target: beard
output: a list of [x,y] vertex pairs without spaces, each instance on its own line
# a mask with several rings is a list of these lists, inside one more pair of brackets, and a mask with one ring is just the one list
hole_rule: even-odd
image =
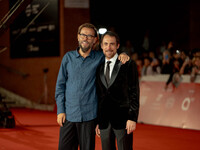
[[82,51],[85,53],[92,48],[91,47],[89,44],[87,47],[83,47],[80,42],[79,45]]
[[110,58],[114,57],[115,53],[116,54],[114,51],[110,50],[106,50],[105,52],[104,50],[104,54],[107,58],[111,59]]
[[90,49],[89,45],[88,47],[83,47],[80,45],[81,50],[85,53],[89,50],[90,50]]

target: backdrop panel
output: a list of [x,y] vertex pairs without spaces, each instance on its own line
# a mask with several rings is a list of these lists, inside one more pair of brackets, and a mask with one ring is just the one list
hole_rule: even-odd
[[[17,58],[36,57],[59,56],[59,7],[58,2],[60,1],[54,0],[33,0],[32,3],[27,6],[25,10],[21,12],[21,13],[14,21],[11,25],[10,28],[10,44],[11,50],[10,54],[11,58]],[[12,6],[16,4],[16,0],[9,0],[10,4],[10,8],[12,8]]]
[[191,83],[187,75],[182,76],[182,81],[178,87],[173,90],[172,85],[166,90],[164,89],[165,83],[168,79],[168,75],[158,75],[156,76],[147,76],[142,78],[140,84],[140,90],[141,88],[140,97],[140,107],[139,122],[150,124],[167,126],[183,128],[194,129],[200,130],[200,81],[198,77],[195,83]]

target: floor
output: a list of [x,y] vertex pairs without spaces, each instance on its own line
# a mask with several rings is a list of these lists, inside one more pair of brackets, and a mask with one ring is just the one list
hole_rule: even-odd
[[[54,112],[36,110],[23,108],[17,108],[11,110],[15,117],[16,127],[11,129],[0,128],[0,150],[56,150],[58,146],[59,128],[56,122],[56,113]],[[158,126],[153,125],[141,124],[139,123],[136,130],[134,134],[134,140],[133,144],[134,150],[199,150],[200,146],[200,131],[196,130],[192,130],[175,128]],[[96,136],[96,146],[95,150],[101,150],[101,144],[100,139]]]

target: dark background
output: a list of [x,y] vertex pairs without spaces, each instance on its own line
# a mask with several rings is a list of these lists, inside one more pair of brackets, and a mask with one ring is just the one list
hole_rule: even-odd
[[177,1],[175,0],[149,1],[143,0],[124,0],[120,2],[113,0],[91,0],[90,4],[91,20],[92,23],[99,28],[100,27],[105,27],[109,29],[114,27],[115,31],[119,34],[121,41],[122,46],[126,40],[129,39],[131,40],[135,48],[139,49],[142,44],[145,32],[149,30],[150,49],[154,50],[163,40],[167,42],[171,40],[175,42],[178,47],[182,47],[187,48],[189,40],[189,31],[190,9],[190,1],[188,0]]

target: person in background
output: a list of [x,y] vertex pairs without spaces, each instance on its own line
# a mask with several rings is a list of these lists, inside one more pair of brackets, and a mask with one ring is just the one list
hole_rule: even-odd
[[[89,23],[86,23],[81,25],[78,29],[77,37],[79,46],[76,50],[70,51],[65,54],[62,60],[59,71],[56,84],[55,96],[57,107],[57,122],[60,126],[59,146],[58,149],[61,150],[78,150],[78,145],[80,148],[80,150],[95,150],[95,131],[97,112],[97,100],[95,80],[96,78],[96,69],[104,60],[104,56],[102,51],[92,50],[98,41],[98,34],[95,26]],[[131,58],[126,54],[124,53],[119,55],[119,59],[124,63]]]
[[196,79],[197,75],[200,75],[200,55],[198,56],[197,54],[192,61],[193,61],[193,65],[190,77],[191,82],[194,82]]
[[143,61],[141,57],[140,58],[138,52],[134,52],[133,54],[132,52],[131,59],[132,60],[136,63],[138,72],[139,80],[140,80],[143,66]]
[[153,75],[160,74],[161,72],[160,62],[156,55],[154,51],[149,51],[149,56],[151,59],[152,60],[151,63]]
[[98,67],[97,71],[96,80],[98,100],[98,113],[96,131],[97,136],[100,136],[102,145],[102,150],[113,150],[112,147],[114,140],[111,139],[113,132],[117,140],[117,144],[118,150],[132,150],[133,142],[133,132],[136,128],[136,123],[138,118],[139,108],[139,97],[140,93],[138,76],[137,67],[135,62],[131,60],[122,65],[119,60],[117,60],[118,55],[117,50],[120,45],[119,37],[116,33],[109,31],[102,36],[101,43],[101,47],[105,56],[105,61]]
[[142,73],[141,74],[142,76],[153,75],[153,70],[151,65],[152,61],[153,60],[149,57],[145,57],[143,61],[144,61],[144,64],[142,68]]
[[176,83],[181,83],[177,81],[181,80],[181,76],[179,74],[180,69],[182,65],[181,53],[180,50],[179,50],[175,48],[173,48],[172,51],[172,56],[171,60],[173,64],[172,65],[172,69],[170,73],[170,75],[167,81],[166,80],[165,89],[167,89],[169,84],[172,83],[173,89],[174,90],[179,84]]
[[138,72],[139,80],[140,82],[142,75],[143,62],[142,58],[139,57],[135,62],[136,62]]
[[165,50],[163,53],[162,61],[161,70],[161,74],[170,74],[172,72],[173,68],[173,63],[171,57],[171,52],[170,54],[169,50]]
[[181,58],[183,62],[183,63],[180,69],[179,74],[181,75],[186,74],[190,75],[191,74],[192,66],[192,60],[190,58],[189,53],[188,55],[187,50],[183,50],[182,52],[181,50]]

